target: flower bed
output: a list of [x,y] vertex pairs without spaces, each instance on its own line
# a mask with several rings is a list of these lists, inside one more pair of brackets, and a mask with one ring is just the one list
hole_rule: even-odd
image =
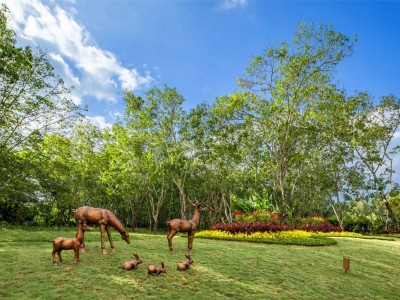
[[337,232],[331,231],[333,232],[318,232],[314,234],[315,236],[332,237],[363,237],[363,235],[359,233],[351,232],[344,232],[346,231]]
[[312,246],[317,246],[332,245],[337,244],[335,240],[324,237],[313,237],[312,233],[308,231],[296,230],[281,231],[271,232],[254,232],[249,234],[243,233],[238,233],[234,234],[230,232],[226,231],[216,230],[207,230],[196,233],[196,238],[203,238],[221,240],[239,241],[250,242],[255,242],[277,244],[297,245]]

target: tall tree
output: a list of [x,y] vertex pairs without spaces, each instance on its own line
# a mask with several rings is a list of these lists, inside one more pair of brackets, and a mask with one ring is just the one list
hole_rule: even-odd
[[60,128],[73,118],[77,116],[78,108],[67,96],[69,91],[59,77],[53,73],[53,69],[46,56],[40,49],[36,53],[28,47],[23,48],[17,47],[15,31],[7,27],[7,17],[8,9],[3,3],[0,8],[0,136],[0,193],[1,205],[9,206],[13,194],[19,190],[24,190],[31,177],[31,173],[33,157],[38,154],[36,146],[44,134],[56,128]]
[[321,139],[321,133],[327,125],[325,121],[335,108],[334,103],[343,101],[341,93],[333,83],[333,73],[338,63],[347,56],[351,55],[353,50],[353,41],[342,34],[336,32],[329,26],[322,25],[318,26],[300,24],[292,44],[281,43],[279,47],[270,47],[261,55],[254,57],[245,77],[239,78],[239,85],[246,90],[234,94],[220,103],[232,116],[232,120],[248,124],[247,130],[253,137],[253,148],[258,150],[252,154],[259,156],[259,163],[264,164],[260,169],[266,172],[262,176],[271,179],[273,196],[276,206],[289,212],[295,207],[297,202],[296,195],[300,189],[299,183],[304,176],[313,159],[317,159],[316,153],[325,147]]
[[151,220],[151,227],[155,232],[158,226],[160,210],[166,200],[167,193],[171,193],[172,183],[179,189],[181,213],[185,213],[184,207],[185,203],[184,181],[185,177],[185,148],[180,142],[180,130],[183,125],[184,113],[182,106],[184,99],[175,88],[171,88],[165,85],[162,90],[156,87],[147,90],[145,99],[130,92],[126,93],[124,99],[127,105],[126,109],[125,118],[128,130],[132,131],[140,143],[140,150],[139,155],[141,167],[141,173],[148,191],[147,195]]
[[366,99],[366,108],[358,114],[357,118],[354,119],[353,126],[354,134],[351,142],[357,158],[360,164],[362,164],[369,179],[366,183],[365,189],[373,194],[372,197],[375,197],[383,203],[394,227],[398,228],[397,218],[391,206],[390,195],[395,186],[392,177],[394,172],[393,165],[394,156],[400,152],[400,146],[392,144],[393,139],[400,126],[400,99],[392,95],[381,97],[379,105],[374,105],[369,95],[362,93],[358,96]]

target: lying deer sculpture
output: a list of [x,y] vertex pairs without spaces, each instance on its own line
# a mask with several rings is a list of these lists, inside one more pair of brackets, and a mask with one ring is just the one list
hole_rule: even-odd
[[166,270],[164,262],[161,262],[161,268],[158,268],[158,267],[154,265],[150,265],[147,267],[148,271],[148,275],[150,275],[154,274],[159,275],[161,273],[166,273]]
[[138,264],[144,263],[143,262],[143,260],[139,258],[139,256],[137,254],[133,253],[133,256],[137,259],[135,260],[129,261],[124,263],[122,267],[123,269],[128,270],[137,269]]
[[90,231],[93,229],[90,227],[86,225],[88,224],[83,224],[79,222],[77,232],[75,237],[71,238],[58,237],[53,240],[52,239],[53,244],[52,259],[54,265],[57,265],[55,254],[56,252],[58,256],[61,263],[63,260],[61,254],[62,250],[69,250],[73,249],[74,251],[74,262],[77,263],[79,262],[79,249],[83,241],[84,231]]
[[[114,214],[110,211],[106,209],[84,206],[79,208],[75,212],[75,218],[77,223],[81,222],[85,224],[93,224],[100,225],[102,254],[107,254],[104,243],[104,233],[106,230],[110,244],[112,252],[115,252],[115,248],[111,238],[110,226],[114,228],[121,234],[121,238],[127,242],[127,244],[130,244],[130,238],[128,233],[122,224]],[[85,244],[83,239],[81,246],[81,251],[85,253]]]
[[170,251],[173,252],[172,238],[176,235],[177,232],[188,232],[188,250],[192,250],[194,234],[198,227],[202,211],[205,209],[202,208],[200,203],[195,203],[190,200],[189,201],[195,208],[194,214],[191,220],[176,219],[170,220],[172,221],[167,222],[168,229],[169,229],[167,237]]
[[189,269],[190,265],[194,263],[195,262],[191,259],[190,255],[186,254],[185,253],[185,257],[188,259],[185,261],[183,261],[178,264],[177,269],[179,271],[184,271],[188,269]]

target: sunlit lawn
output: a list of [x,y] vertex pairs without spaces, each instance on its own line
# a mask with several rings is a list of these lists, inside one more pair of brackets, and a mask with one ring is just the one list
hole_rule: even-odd
[[[88,252],[81,255],[81,263],[73,264],[73,251],[63,251],[64,262],[54,266],[51,261],[52,243],[47,240],[59,236],[74,236],[74,230],[64,231],[51,230],[35,231],[14,228],[0,228],[0,298],[13,299],[195,299],[231,298],[236,299],[400,299],[400,270],[399,266],[400,240],[388,241],[369,239],[337,238],[338,244],[333,246],[315,247],[264,244],[210,240],[195,238],[194,249],[191,253],[194,263],[188,271],[180,272],[176,270],[177,263],[185,258],[187,239],[179,234],[173,240],[176,253],[172,254],[168,251],[166,235],[131,234],[131,245],[126,244],[114,231],[113,236],[117,251],[106,255],[101,255],[100,236],[98,229],[86,235]],[[144,261],[137,270],[126,271],[121,268],[124,262],[132,259],[132,252],[138,253]],[[168,272],[159,276],[148,276],[146,268],[149,264],[160,265],[161,260],[165,262]],[[350,273],[344,274],[342,267],[343,256],[350,257]],[[106,238],[107,251],[109,246]]]

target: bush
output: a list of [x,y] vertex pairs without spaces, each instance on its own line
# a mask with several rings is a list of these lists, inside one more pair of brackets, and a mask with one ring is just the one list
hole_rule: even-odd
[[297,226],[306,225],[318,225],[326,223],[329,223],[328,220],[323,217],[324,216],[314,215],[316,216],[308,217],[298,217],[293,221],[294,225],[299,225]]
[[242,212],[238,212],[234,213],[233,217],[236,222],[270,222],[281,223],[281,216],[274,212],[272,212],[268,210],[256,210],[251,213],[245,214]]
[[297,226],[278,223],[272,222],[240,222],[224,223],[220,222],[211,227],[211,230],[217,230],[229,232],[233,234],[241,233],[245,233],[247,234],[257,232],[273,232],[295,230],[302,230],[312,232],[329,232],[333,231],[336,232],[341,232],[342,230],[340,227],[327,223],[312,225],[307,225]]

